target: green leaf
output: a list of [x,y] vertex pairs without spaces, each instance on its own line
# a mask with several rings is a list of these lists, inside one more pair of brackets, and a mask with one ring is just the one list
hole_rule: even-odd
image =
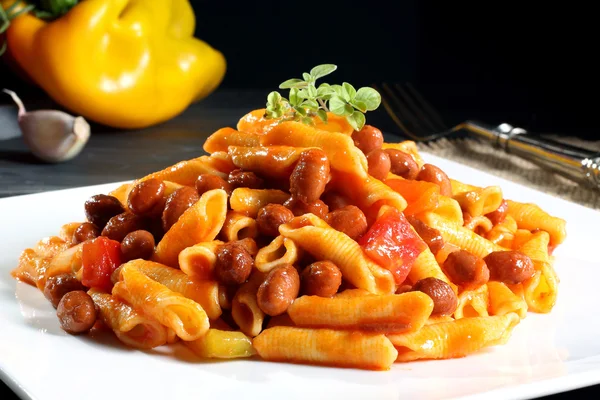
[[354,111],[351,115],[347,116],[346,119],[353,129],[357,131],[361,130],[364,126],[365,122],[365,115],[359,111]]
[[308,98],[315,98],[318,96],[318,92],[314,84],[312,83],[310,83],[307,87],[307,92],[309,96]]
[[323,64],[321,65],[315,66],[315,67],[311,69],[310,74],[313,78],[315,80],[327,75],[331,74],[333,72],[337,69],[337,66],[333,64]]
[[342,87],[343,86],[335,84],[337,85],[332,85],[330,86],[337,95],[338,96],[343,98],[343,94],[344,92]]
[[317,115],[322,121],[327,122],[328,120],[328,116],[324,109],[320,109],[317,111]]
[[345,115],[345,108],[346,104],[344,100],[337,96],[335,96],[330,99],[329,104],[329,108],[332,113],[336,115],[343,116]]
[[364,103],[368,111],[372,111],[378,108],[381,102],[381,96],[378,91],[372,88],[368,87],[362,87],[356,92],[355,100]]
[[321,98],[323,100],[329,100],[331,97],[335,92],[335,90],[329,85],[325,83],[323,83],[318,87],[317,92],[317,97]]
[[302,120],[303,123],[309,125],[314,125],[314,122],[312,118],[310,117],[303,117]]
[[298,114],[302,116],[306,116],[306,110],[299,106],[295,106],[294,109]]
[[306,99],[310,97],[308,91],[305,89],[302,89],[298,90],[298,95],[299,99]]
[[350,102],[351,105],[357,109],[364,113],[367,111],[367,107],[365,103],[361,101],[360,101],[355,98],[355,99]]
[[319,105],[317,101],[312,99],[307,99],[302,102],[301,106],[305,108],[313,111],[317,111],[319,109]]
[[269,105],[278,105],[281,100],[281,96],[278,92],[274,91],[270,92],[267,98],[267,101]]
[[353,106],[349,104],[344,105],[345,111],[344,115],[350,115],[354,113],[355,111]]
[[342,86],[343,90],[343,96],[346,101],[350,101],[354,99],[356,92],[355,88],[350,84],[346,82],[344,82]]
[[299,104],[301,100],[301,99],[298,94],[299,90],[296,88],[291,88],[290,90],[289,97],[289,101],[292,106],[295,106]]
[[302,76],[303,76],[304,81],[308,82],[312,82],[313,80],[312,76],[308,73],[304,72]]
[[294,87],[298,87],[302,85],[304,83],[301,79],[293,78],[294,79],[289,79],[280,84],[279,87],[281,89],[289,89]]

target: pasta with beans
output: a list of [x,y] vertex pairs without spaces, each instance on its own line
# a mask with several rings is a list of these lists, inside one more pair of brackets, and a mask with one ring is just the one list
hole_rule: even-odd
[[[550,215],[537,205],[505,199],[499,186],[478,187],[458,180],[421,157],[415,142],[385,143],[380,129],[369,125],[355,131],[344,119],[329,113],[330,124],[267,120],[261,108],[242,117],[236,127],[221,128],[207,139],[203,149],[209,154],[181,162],[89,199],[83,206],[86,220],[70,222],[22,253],[12,274],[16,279],[37,287],[58,311],[59,323],[67,332],[80,334],[99,329],[111,330],[126,345],[141,349],[184,344],[200,358],[228,359],[254,357],[268,361],[302,363],[377,370],[388,370],[395,362],[460,357],[509,341],[513,329],[529,312],[550,313],[556,301],[559,279],[553,267],[552,251],[566,238],[565,220]],[[80,302],[87,307],[76,323],[69,310]]]

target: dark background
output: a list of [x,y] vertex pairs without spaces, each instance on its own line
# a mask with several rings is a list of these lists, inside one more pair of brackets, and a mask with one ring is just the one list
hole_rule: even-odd
[[[553,3],[549,1],[433,1],[429,0],[361,1],[278,1],[264,2],[191,0],[197,17],[196,35],[224,53],[228,63],[228,71],[220,88],[242,88],[273,89],[283,80],[296,76],[320,63],[336,63],[339,68],[329,79],[336,82],[349,81],[356,86],[383,82],[413,82],[452,124],[477,117],[491,123],[506,121],[533,131],[558,133],[596,138],[596,97],[599,65],[596,60],[598,31],[595,13],[584,2]],[[0,66],[0,82],[18,89],[25,99],[32,89],[19,84],[11,72]],[[0,96],[0,102],[9,103],[7,96]]]
[[[558,133],[598,139],[596,112],[599,64],[596,60],[598,34],[596,13],[582,2],[516,1],[420,1],[416,0],[378,1],[285,1],[251,2],[190,0],[195,8],[197,22],[196,35],[224,53],[229,67],[221,89],[260,89],[267,93],[284,80],[296,76],[318,64],[333,63],[338,65],[338,72],[327,78],[337,82],[348,81],[357,86],[383,82],[412,82],[439,108],[451,124],[469,118],[479,118],[491,123],[506,121],[533,131]],[[25,98],[44,98],[43,93],[22,83],[5,67],[0,66],[0,84],[15,89]],[[598,387],[577,392],[585,396],[597,394]],[[0,103],[11,102],[6,96],[0,96]],[[552,397],[567,398],[571,393]]]
[[223,51],[228,61],[228,71],[222,87],[271,87],[320,63],[335,63],[340,67],[330,79],[362,85],[385,81],[413,81],[436,106],[449,115],[449,122],[478,117],[495,121],[505,120],[534,131],[563,133],[597,137],[595,116],[598,64],[596,54],[598,32],[595,14],[583,2],[519,1],[436,1],[424,0],[372,1],[244,2],[234,6],[229,2],[193,0],[197,13],[197,35]]

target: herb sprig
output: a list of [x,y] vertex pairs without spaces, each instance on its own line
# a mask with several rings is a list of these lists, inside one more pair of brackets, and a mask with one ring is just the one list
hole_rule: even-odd
[[287,80],[279,85],[279,89],[289,89],[289,95],[287,99],[276,91],[272,91],[267,98],[265,118],[270,119],[280,118],[281,122],[290,120],[297,121],[310,125],[314,124],[314,117],[318,116],[323,122],[327,123],[327,112],[344,117],[354,130],[361,130],[366,121],[365,112],[377,109],[381,102],[381,96],[375,89],[368,87],[362,87],[357,90],[350,84],[344,81],[342,85],[322,83],[317,87],[315,81],[335,71],[338,66],[331,64],[324,64],[313,67],[309,73],[303,72],[302,79],[296,78]]

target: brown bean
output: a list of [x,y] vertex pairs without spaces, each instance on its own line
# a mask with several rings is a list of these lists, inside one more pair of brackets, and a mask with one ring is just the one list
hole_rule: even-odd
[[344,233],[354,240],[356,240],[366,232],[368,227],[366,218],[363,212],[357,207],[353,205],[349,205],[339,209],[328,213],[324,220],[333,228]]
[[391,161],[389,156],[387,152],[381,149],[375,149],[368,153],[366,156],[368,164],[368,173],[375,178],[380,180],[384,180],[388,175],[390,171],[391,167]]
[[488,282],[490,274],[485,262],[481,258],[477,257],[469,252],[464,250],[459,250],[449,254],[443,266],[443,268],[452,282],[458,285],[469,287],[478,287]]
[[256,220],[258,229],[261,234],[274,237],[280,235],[278,230],[279,226],[288,222],[294,217],[294,214],[287,208],[279,204],[269,204],[259,210]]
[[302,271],[301,280],[302,293],[305,295],[314,295],[322,297],[331,297],[336,294],[342,282],[342,274],[338,267],[333,263],[329,261],[318,261],[309,265]]
[[419,172],[418,166],[410,154],[405,153],[399,150],[393,149],[384,149],[390,158],[391,166],[390,171],[394,174],[410,180],[414,180],[417,176]]
[[406,218],[413,227],[418,234],[428,246],[430,250],[434,255],[444,246],[444,242],[443,238],[441,234],[438,230],[427,225],[418,219],[413,216],[410,216]]
[[257,176],[254,172],[248,171],[244,171],[240,169],[237,169],[230,172],[228,178],[228,182],[232,190],[236,188],[241,187],[255,189],[259,189],[264,188],[264,180]]
[[77,290],[85,290],[85,288],[81,282],[76,279],[74,275],[66,273],[56,275],[49,277],[46,281],[43,292],[45,297],[50,301],[55,309],[64,295],[69,292]]
[[515,284],[520,283],[527,279],[531,278],[535,272],[534,264],[530,257],[518,251],[496,251],[487,255],[484,259],[489,270],[490,280],[502,282],[508,284]]
[[134,186],[128,197],[128,206],[131,212],[138,215],[158,216],[162,213],[165,203],[165,193],[166,185],[160,180],[152,178],[141,182]]
[[150,259],[154,252],[155,242],[153,235],[149,232],[145,230],[137,230],[127,234],[121,244],[121,251],[124,261],[128,261],[136,259],[142,259],[146,260]]
[[258,289],[257,294],[257,302],[260,309],[266,314],[272,316],[283,314],[297,297],[299,293],[300,285],[300,279],[297,270],[291,265],[281,265],[271,270],[267,275],[265,279]]
[[194,188],[184,186],[174,191],[167,199],[162,215],[162,221],[163,229],[165,233],[170,229],[172,225],[176,223],[182,214],[195,203],[199,200],[199,196],[197,192]]
[[419,291],[425,293],[433,300],[434,307],[431,315],[452,315],[458,306],[458,299],[452,287],[447,283],[439,279],[432,277],[427,277],[416,282],[411,291]]
[[322,199],[328,206],[329,210],[332,211],[343,207],[350,204],[350,200],[346,197],[341,194],[334,191],[328,191],[323,194]]
[[72,241],[75,244],[81,243],[87,240],[93,239],[99,236],[101,233],[100,229],[94,224],[89,222],[83,223],[74,231]]
[[231,193],[231,185],[226,181],[220,177],[216,175],[208,174],[202,174],[198,176],[196,181],[195,186],[197,192],[200,196],[206,192],[212,190],[217,189],[221,189],[226,191],[228,195]]
[[116,197],[102,194],[98,194],[91,197],[86,201],[84,207],[86,216],[88,221],[103,229],[109,220],[116,215],[123,213],[125,210],[123,206]]
[[85,292],[81,290],[75,290],[65,294],[60,301],[57,307],[57,313],[62,329],[69,333],[74,334],[84,333],[90,330],[95,324],[97,316],[95,305],[91,297]]
[[434,183],[440,187],[440,194],[448,197],[452,196],[452,187],[451,182],[445,172],[438,167],[434,165],[430,164],[424,164],[417,176],[416,179],[420,181],[424,181]]
[[216,262],[214,268],[215,278],[221,283],[225,285],[231,285],[240,284],[246,281],[251,274],[254,263],[253,259],[244,245],[236,242],[231,242],[220,246],[217,250],[216,255]]
[[322,200],[318,200],[314,202],[310,203],[306,203],[299,199],[292,197],[282,204],[293,212],[294,216],[300,216],[305,214],[310,213],[314,214],[323,219],[324,219],[329,211],[328,206]]
[[382,132],[377,128],[373,126],[369,125],[364,125],[360,131],[354,131],[352,134],[352,138],[356,147],[358,147],[365,155],[375,149],[380,149],[382,146],[384,138]]
[[504,221],[508,213],[508,203],[507,201],[503,199],[500,205],[496,210],[485,215],[492,223],[494,225],[496,225]]
[[290,194],[306,203],[310,203],[318,200],[323,193],[330,178],[330,163],[324,151],[320,149],[309,149],[302,152],[296,165],[290,176]]
[[125,212],[111,218],[102,231],[101,235],[120,242],[124,239],[127,234],[134,231],[147,228],[149,221],[144,217],[129,212]]
[[408,284],[403,284],[397,288],[395,294],[400,294],[408,292],[412,290],[412,286]]

